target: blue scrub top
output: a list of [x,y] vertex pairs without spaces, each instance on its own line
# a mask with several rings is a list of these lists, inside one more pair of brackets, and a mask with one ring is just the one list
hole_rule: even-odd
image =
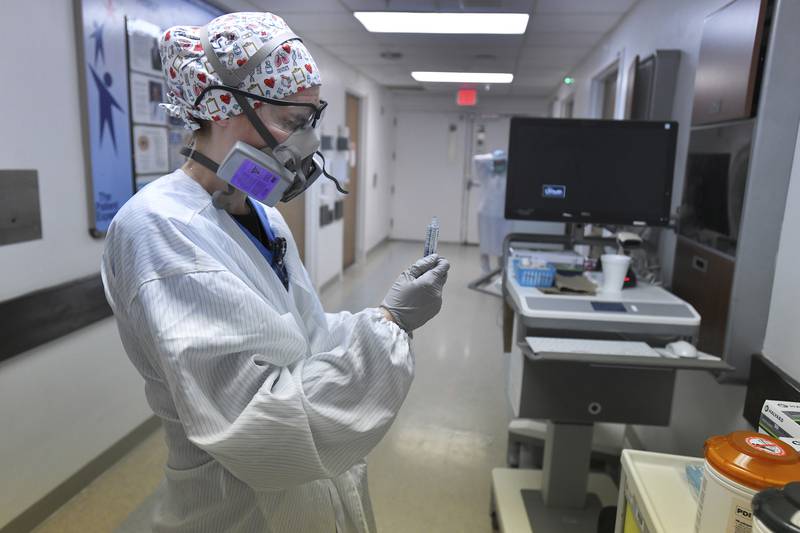
[[[271,250],[255,235],[234,217],[232,217],[243,231],[253,243],[266,260],[287,290],[289,286],[289,279],[288,274],[283,257],[279,258],[275,258]],[[249,206],[256,214],[266,235],[269,242],[274,243],[277,239],[275,234],[270,225],[269,220],[261,205],[256,202],[252,202],[248,197],[247,201]]]

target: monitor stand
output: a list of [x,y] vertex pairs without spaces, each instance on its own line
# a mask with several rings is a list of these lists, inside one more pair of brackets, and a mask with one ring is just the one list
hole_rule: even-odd
[[548,421],[546,444],[544,451],[543,477],[541,490],[522,490],[522,496],[531,526],[534,531],[566,533],[596,533],[599,514],[603,506],[597,496],[588,492],[588,483],[592,445],[592,435],[594,427],[591,423],[579,424]]
[[602,508],[616,504],[619,491],[612,479],[606,473],[590,472],[589,463],[591,452],[593,424],[556,423],[548,420],[543,469],[538,469],[495,468],[492,473],[492,510],[499,529],[511,533],[596,533]]

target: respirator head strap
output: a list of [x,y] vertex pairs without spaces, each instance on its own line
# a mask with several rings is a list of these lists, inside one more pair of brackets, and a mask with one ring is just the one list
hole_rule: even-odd
[[[212,46],[209,39],[207,26],[203,26],[198,33],[205,54],[209,62],[217,73],[224,84],[230,87],[237,88],[251,73],[275,48],[288,40],[299,39],[293,32],[286,32],[276,35],[256,52],[244,66],[235,71],[231,71],[221,63]],[[270,149],[274,149],[279,144],[257,115],[245,96],[232,91],[234,97],[242,109],[245,115]]]
[[[184,147],[180,150],[180,154],[200,164],[216,174],[219,168],[219,164],[214,161],[203,154],[189,147]],[[233,203],[232,199],[236,189],[229,183],[225,190],[221,190],[215,191],[212,195],[212,203],[215,208],[227,210]]]
[[195,161],[210,170],[216,174],[219,168],[219,164],[215,162],[203,154],[197,151],[192,148],[184,147],[180,150],[180,154],[190,159]]

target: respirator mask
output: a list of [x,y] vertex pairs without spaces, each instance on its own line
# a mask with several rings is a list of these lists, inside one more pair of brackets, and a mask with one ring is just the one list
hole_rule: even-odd
[[[210,85],[196,96],[195,105],[210,91],[221,90],[232,94],[248,119],[268,146],[262,150],[240,141],[235,144],[220,164],[195,150],[187,147],[181,150],[182,154],[207,168],[228,183],[227,191],[216,191],[212,196],[214,206],[223,210],[230,204],[236,189],[273,208],[279,201],[287,202],[304,192],[322,174],[334,182],[338,191],[347,194],[336,179],[325,171],[325,158],[319,150],[320,139],[315,128],[320,120],[327,105],[323,100],[319,106],[310,103],[290,102],[268,98],[241,90],[237,88],[250,74],[273,50],[287,41],[299,39],[293,32],[284,32],[275,35],[253,55],[245,66],[234,71],[228,70],[220,61],[210,44],[206,27],[200,30],[200,38],[207,59],[225,85]],[[304,124],[294,130],[285,141],[278,143],[247,100],[251,99],[272,105],[310,108],[310,112]]]

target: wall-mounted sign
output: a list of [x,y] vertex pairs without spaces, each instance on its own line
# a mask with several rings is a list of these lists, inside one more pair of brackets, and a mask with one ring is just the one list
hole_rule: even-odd
[[185,136],[169,134],[182,126],[170,121],[157,104],[165,98],[157,42],[161,31],[175,24],[203,25],[223,12],[198,0],[74,0],[79,3],[77,24],[82,73],[84,122],[87,163],[87,184],[90,194],[90,233],[97,238],[103,236],[115,214],[134,193],[138,183],[152,180],[152,173],[164,173],[176,167],[170,156],[171,141],[183,140]]

